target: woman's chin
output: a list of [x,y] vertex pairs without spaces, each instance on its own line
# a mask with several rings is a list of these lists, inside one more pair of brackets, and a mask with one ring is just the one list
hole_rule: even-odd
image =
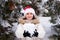
[[30,18],[28,19],[26,20],[33,20]]

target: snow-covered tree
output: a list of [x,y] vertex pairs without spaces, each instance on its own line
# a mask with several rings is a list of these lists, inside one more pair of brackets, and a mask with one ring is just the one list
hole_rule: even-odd
[[[40,18],[40,16],[49,17],[50,15],[51,19],[51,22],[55,24],[59,24],[60,22],[60,15],[59,17],[60,13],[60,0],[0,0],[0,27],[1,25],[0,29],[2,30],[6,28],[9,29],[12,31],[13,30],[11,30],[13,26],[15,22],[17,25],[18,23],[18,18],[23,16],[24,15],[21,11],[25,6],[29,5],[35,9],[36,13]],[[5,34],[6,34],[5,31],[6,33],[5,29],[3,33],[5,33],[3,35],[6,36]],[[0,32],[2,33],[1,30]],[[8,31],[7,30],[7,32],[8,32]],[[10,35],[10,34],[9,33],[9,35]],[[2,39],[1,38],[1,40],[2,40]],[[3,40],[4,40],[4,39],[3,38]],[[11,29],[10,29],[10,28],[11,28]]]

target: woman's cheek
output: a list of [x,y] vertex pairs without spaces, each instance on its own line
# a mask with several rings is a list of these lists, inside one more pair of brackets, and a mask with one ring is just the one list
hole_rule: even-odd
[[28,19],[28,15],[26,15],[27,20]]

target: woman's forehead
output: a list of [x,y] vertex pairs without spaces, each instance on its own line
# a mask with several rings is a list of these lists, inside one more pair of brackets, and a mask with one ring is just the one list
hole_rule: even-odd
[[26,14],[34,14],[30,12],[29,12]]

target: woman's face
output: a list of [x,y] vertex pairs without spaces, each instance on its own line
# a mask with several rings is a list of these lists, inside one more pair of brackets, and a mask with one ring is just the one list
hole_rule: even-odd
[[27,20],[32,20],[33,16],[33,14],[31,13],[27,13],[25,17],[26,17]]

